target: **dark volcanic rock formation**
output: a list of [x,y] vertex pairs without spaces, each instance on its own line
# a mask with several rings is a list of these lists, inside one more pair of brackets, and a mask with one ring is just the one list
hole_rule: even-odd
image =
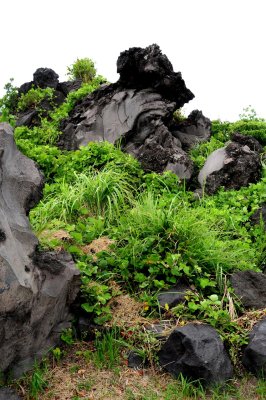
[[243,359],[243,363],[246,368],[250,371],[257,376],[265,379],[266,369],[266,319],[264,319],[257,323],[254,327],[250,335],[249,342],[244,352]]
[[12,370],[13,376],[18,376],[32,365],[34,359],[57,343],[62,329],[69,325],[70,315],[69,308],[79,289],[79,273],[70,256],[64,253],[37,253],[36,248],[38,243],[37,239],[33,234],[27,216],[30,209],[40,200],[43,183],[43,179],[34,162],[20,153],[15,144],[11,127],[7,124],[0,124],[0,258],[0,371],[5,372]]
[[[47,112],[51,111],[54,106],[58,106],[63,103],[66,97],[71,91],[76,90],[81,86],[81,80],[77,80],[68,82],[59,82],[59,77],[57,73],[49,68],[38,68],[33,75],[33,81],[27,82],[20,86],[18,93],[19,98],[22,94],[26,94],[31,88],[42,88],[40,89],[50,88],[54,89],[54,97],[52,102],[48,102],[47,100],[42,101],[38,108],[41,110],[43,116],[47,116]],[[37,125],[40,121],[39,115],[39,111],[34,108],[31,108],[19,113],[16,123],[16,126],[22,126],[24,125],[30,127]]]
[[210,194],[215,193],[222,185],[226,190],[233,189],[238,189],[251,183],[257,182],[261,176],[262,166],[260,158],[260,153],[264,150],[257,140],[250,136],[235,133],[232,138],[232,142],[226,146],[215,151],[208,157],[202,169],[199,174],[198,179],[202,187],[205,187],[206,192]]
[[266,308],[266,274],[249,270],[248,270],[246,271],[242,271],[236,272],[232,274],[231,279],[232,286],[236,294],[240,299],[243,304],[246,308],[255,309],[261,309]]
[[218,334],[215,329],[208,325],[191,323],[183,327],[175,329],[171,334],[168,339],[159,352],[159,361],[162,367],[172,374],[177,377],[181,372],[183,376],[195,380],[201,379],[205,384],[221,383],[231,378],[233,374],[232,366],[223,344]]
[[175,73],[169,60],[161,52],[156,44],[143,49],[139,48],[132,48],[120,54],[117,63],[117,69],[120,74],[120,78],[117,83],[102,87],[90,95],[77,105],[68,119],[62,123],[63,134],[59,141],[59,147],[69,150],[75,149],[92,141],[108,141],[112,143],[121,143],[123,149],[136,157],[142,164],[144,170],[160,172],[167,170],[173,170],[179,177],[190,179],[193,167],[192,163],[185,151],[181,147],[181,141],[173,135],[170,130],[174,110],[182,106],[195,96],[187,89],[180,73]]

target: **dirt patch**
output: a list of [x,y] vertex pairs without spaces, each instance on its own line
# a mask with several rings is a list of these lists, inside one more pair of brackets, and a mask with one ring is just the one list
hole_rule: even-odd
[[92,255],[94,257],[93,258],[97,259],[97,253],[101,252],[102,251],[108,251],[110,247],[110,245],[114,243],[114,240],[112,240],[107,237],[102,237],[92,241],[91,243],[80,248],[86,254]]

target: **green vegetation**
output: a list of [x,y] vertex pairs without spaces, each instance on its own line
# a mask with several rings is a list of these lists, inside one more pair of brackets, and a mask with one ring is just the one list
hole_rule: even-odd
[[13,78],[11,78],[9,82],[4,86],[5,91],[6,91],[5,95],[1,98],[0,99],[0,122],[7,122],[14,126],[15,122],[15,118],[14,114],[17,106],[18,94],[18,89],[13,84]]
[[83,58],[81,59],[77,59],[71,66],[67,68],[68,72],[68,75],[71,80],[77,79],[81,79],[84,83],[88,83],[92,81],[96,74],[96,70],[94,64],[94,63],[91,59],[87,58]]
[[[103,77],[95,77],[94,65],[88,58],[76,62],[69,70],[72,78],[81,77],[84,83],[80,89],[68,95],[65,103],[49,112],[45,117],[41,115],[41,104],[44,99],[53,102],[53,89],[32,89],[16,103],[16,90],[8,85],[6,94],[0,101],[3,121],[14,121],[14,110],[23,110],[29,107],[40,108],[40,125],[31,129],[23,126],[15,129],[15,138],[17,145],[22,152],[37,162],[46,179],[42,200],[30,213],[31,224],[40,241],[40,247],[47,249],[65,249],[72,254],[82,274],[83,308],[97,324],[110,324],[113,315],[112,302],[118,295],[117,285],[121,293],[128,294],[143,304],[142,317],[160,319],[163,312],[169,320],[180,320],[184,325],[187,321],[196,320],[207,322],[216,328],[225,342],[235,365],[239,362],[238,356],[242,347],[247,341],[248,329],[239,326],[236,319],[244,310],[230,287],[230,275],[233,271],[251,269],[259,272],[265,261],[266,237],[263,225],[253,226],[250,222],[250,217],[266,199],[266,176],[265,169],[261,181],[237,191],[225,191],[221,189],[216,195],[197,200],[184,184],[170,171],[163,174],[149,173],[145,174],[136,160],[109,143],[91,143],[77,151],[61,151],[56,145],[60,133],[60,123],[69,113],[77,102],[98,87],[103,81]],[[266,145],[266,122],[250,116],[234,123],[214,121],[212,125],[212,138],[191,151],[191,157],[197,166],[201,167],[209,154],[226,143],[235,131],[251,135]],[[122,346],[116,333],[112,332],[96,339],[94,361],[100,368],[116,366]],[[169,310],[168,304],[163,310],[158,307],[157,295],[160,290],[171,288],[181,277],[192,287],[183,303]],[[196,389],[182,378],[174,387],[170,386],[166,388],[164,399],[185,398],[197,398],[206,396],[201,388]],[[37,366],[32,376],[31,392],[32,398],[47,384]],[[130,346],[134,347],[140,339],[144,342],[140,329],[130,334],[124,326],[127,337],[131,337]],[[74,342],[72,331],[63,332],[62,339],[71,346]],[[148,339],[143,351],[151,353],[154,344]],[[60,350],[54,349],[53,356],[58,363],[62,355]],[[142,399],[157,399],[156,394],[145,395]],[[265,392],[265,387],[261,383],[258,390]],[[217,392],[212,398],[224,398]],[[128,392],[128,398],[139,398]]]
[[30,108],[36,109],[40,111],[43,109],[39,106],[41,106],[42,102],[46,100],[49,104],[51,104],[54,98],[54,89],[48,87],[44,89],[40,88],[34,89],[36,88],[32,88],[26,93],[21,95],[18,101],[17,108],[18,111],[24,111]]

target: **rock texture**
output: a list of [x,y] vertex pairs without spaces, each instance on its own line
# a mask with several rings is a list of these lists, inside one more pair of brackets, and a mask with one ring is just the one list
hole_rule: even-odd
[[261,309],[266,308],[266,274],[257,272],[247,270],[249,271],[242,271],[236,272],[232,274],[231,279],[232,286],[237,296],[238,296],[245,307],[251,309]]
[[266,370],[266,319],[263,320],[256,324],[253,329],[250,335],[249,343],[244,352],[243,359],[243,363],[246,368],[258,377],[261,376],[265,378]]
[[211,136],[211,121],[203,115],[201,111],[197,110],[193,110],[186,120],[178,122],[180,123],[175,122],[171,130],[173,134],[181,143],[183,149],[187,151],[194,147],[197,144],[209,140]]
[[221,383],[231,378],[233,374],[232,366],[221,340],[215,329],[208,325],[192,323],[180,328],[175,329],[171,334],[166,342],[162,347],[159,353],[159,361],[162,367],[172,374],[177,377],[181,372],[183,376],[196,380],[200,379],[205,384]]
[[43,178],[33,161],[21,154],[16,147],[13,137],[13,132],[9,124],[0,124],[0,340],[0,371],[6,372],[12,370],[14,377],[18,376],[32,365],[34,358],[39,356],[57,343],[62,329],[68,325],[71,317],[69,308],[79,289],[79,274],[71,257],[64,253],[37,253],[36,248],[38,242],[31,229],[27,215],[30,209],[40,200],[43,183]]
[[2,387],[4,388],[0,388],[0,400],[20,400],[22,399],[13,389],[6,387]]
[[204,187],[207,193],[211,194],[215,193],[222,185],[226,190],[233,189],[238,189],[251,183],[257,182],[261,176],[262,167],[260,159],[260,153],[264,150],[257,140],[252,137],[236,133],[232,136],[232,142],[225,147],[217,150],[208,157],[203,167],[198,176],[198,180],[202,187]]
[[[173,111],[182,106],[194,97],[190,90],[186,86],[180,72],[175,73],[170,62],[157,45],[152,45],[144,49],[140,48],[132,48],[120,54],[117,63],[117,68],[120,78],[117,83],[104,86],[88,96],[76,106],[68,119],[63,122],[61,127],[63,131],[58,144],[62,148],[68,150],[76,149],[87,144],[92,141],[108,141],[112,143],[120,143],[123,149],[134,156],[139,160],[146,171],[162,172],[166,170],[171,170],[181,178],[190,179],[194,166],[183,148],[177,132],[173,134],[171,130],[178,130],[173,121]],[[205,138],[209,136],[209,124],[200,112],[195,112],[191,117],[190,122],[179,127],[185,135],[192,137],[191,144],[197,141],[194,137]]]

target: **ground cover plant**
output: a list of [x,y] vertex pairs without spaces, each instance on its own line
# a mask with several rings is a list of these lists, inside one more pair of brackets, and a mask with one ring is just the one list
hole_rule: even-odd
[[[126,349],[142,347],[143,354],[151,361],[159,342],[148,335],[143,338],[141,321],[159,321],[164,319],[185,324],[189,321],[204,321],[216,328],[224,341],[236,368],[241,372],[239,361],[242,347],[247,343],[248,333],[252,325],[243,320],[244,310],[230,287],[230,274],[237,270],[248,270],[261,271],[265,264],[265,230],[263,224],[254,226],[250,221],[250,217],[266,200],[266,178],[265,167],[261,181],[236,191],[226,191],[222,189],[215,195],[196,198],[188,186],[169,171],[163,174],[145,173],[137,161],[109,143],[92,143],[75,151],[62,151],[56,145],[60,132],[60,123],[74,107],[75,103],[99,86],[104,79],[92,76],[75,92],[69,94],[65,102],[40,119],[40,125],[30,128],[22,126],[15,129],[15,139],[20,150],[38,164],[45,177],[45,184],[42,201],[30,212],[30,221],[43,249],[65,249],[72,254],[82,274],[82,307],[88,314],[93,322],[106,328],[113,328],[112,321],[119,296],[129,296],[138,300],[139,321],[124,320],[120,327],[119,336],[104,336],[97,339],[91,352],[87,353],[88,365],[91,359],[96,366],[107,369],[121,368],[119,355]],[[191,157],[197,167],[201,167],[209,154],[214,150],[223,146],[235,131],[251,135],[266,145],[266,121],[243,118],[235,123],[214,121],[212,125],[212,139],[191,150]],[[175,384],[171,381],[162,393],[148,390],[136,394],[131,387],[123,390],[128,399],[148,399],[175,398],[246,398],[242,397],[231,397],[230,391],[223,397],[218,393],[207,394],[200,386],[195,393],[192,385],[182,379]],[[181,277],[191,288],[183,303],[171,309],[165,304],[164,308],[158,306],[158,293],[176,284]],[[36,366],[31,383],[30,398],[38,398],[38,392],[47,388],[40,366]],[[2,120],[13,121],[13,110],[10,105],[12,93],[0,103],[3,110]],[[73,398],[78,399],[91,390],[93,382],[83,381]],[[43,98],[53,94],[49,92],[32,94],[37,108]],[[23,109],[26,99],[22,96],[17,105],[17,110]],[[114,350],[106,364],[102,353],[110,353],[110,347]],[[252,316],[252,322],[261,318],[266,314],[262,312]],[[74,329],[73,336],[65,335],[70,344],[76,341]],[[254,389],[258,398],[263,398],[265,391],[260,383],[261,394]],[[58,364],[61,356],[60,350],[52,354]],[[86,357],[83,348],[78,356]],[[48,373],[44,367],[43,374]]]

